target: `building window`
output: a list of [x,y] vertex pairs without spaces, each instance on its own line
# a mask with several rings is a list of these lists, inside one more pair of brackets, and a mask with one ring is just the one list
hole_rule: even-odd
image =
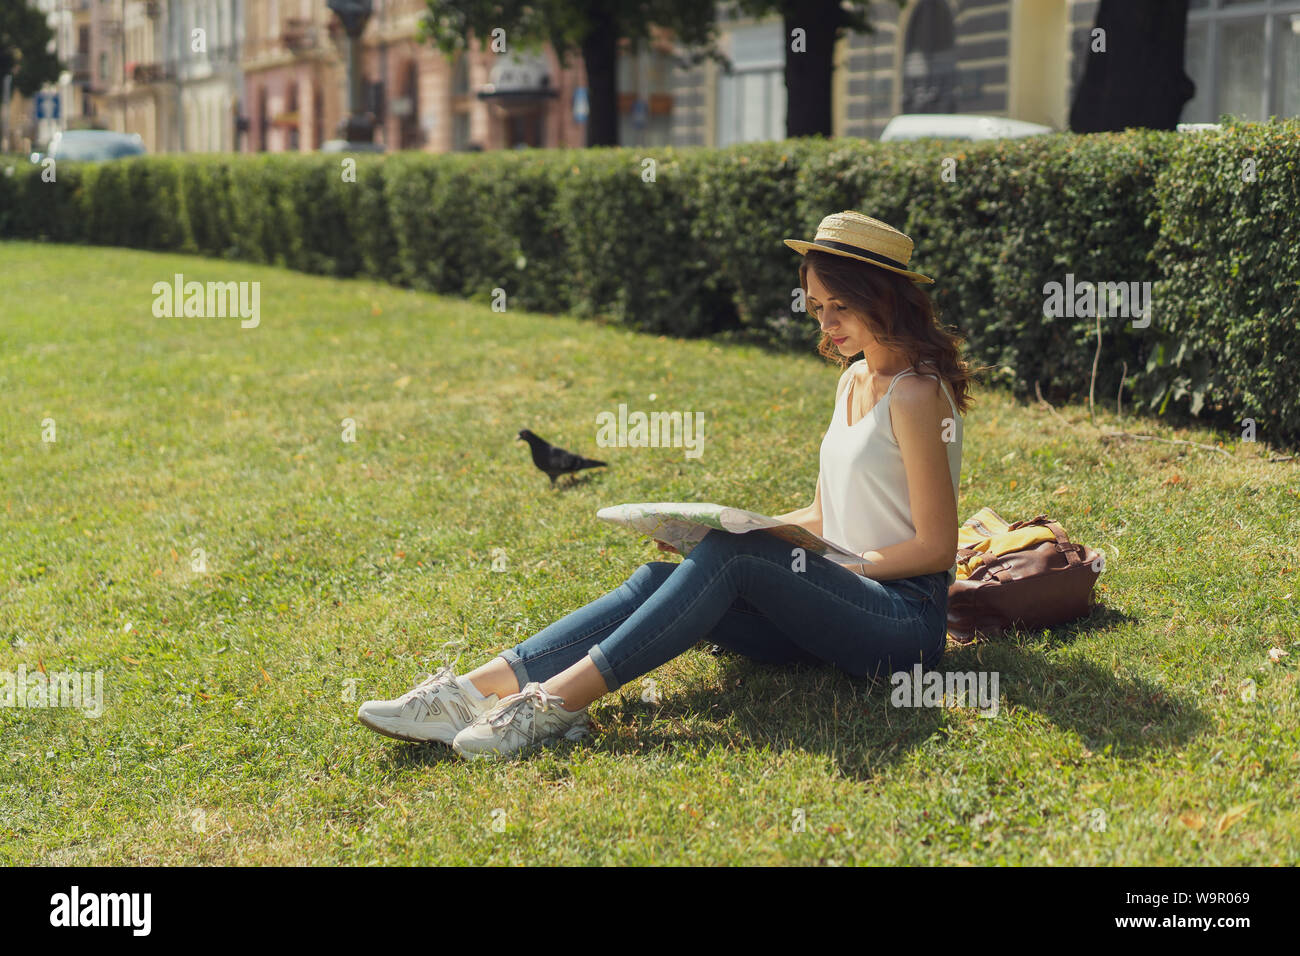
[[257,150],[263,152],[268,151],[269,125],[268,113],[269,107],[267,90],[265,86],[260,86],[257,92],[258,114],[257,139],[258,143]]
[[508,148],[540,147],[542,143],[542,115],[540,110],[529,110],[508,116],[506,123],[506,135]]
[[620,52],[616,62],[619,123],[619,143],[623,145],[668,145],[671,141],[672,97],[670,83],[672,64],[671,53],[642,42],[635,48],[630,46]]
[[312,92],[313,114],[313,148],[319,149],[323,143],[324,135],[324,100],[322,92],[318,86],[314,86]]
[[300,125],[299,108],[299,90],[297,81],[290,81],[288,88],[287,104],[288,138],[288,151],[298,151],[300,147],[299,129]]
[[1285,117],[1300,115],[1300,11],[1281,18],[1278,33],[1278,55],[1274,62],[1274,87],[1271,113]]
[[921,0],[911,18],[906,31],[902,75],[902,113],[952,113],[957,111],[955,29],[947,0]]
[[453,71],[452,94],[456,96],[470,94],[470,82],[469,59],[467,52],[463,51],[458,56]]
[[456,112],[453,118],[453,141],[452,145],[454,150],[464,150],[468,148],[470,140],[470,114],[466,112]]
[[416,148],[422,144],[418,121],[419,103],[419,67],[416,58],[411,58],[399,75],[402,79],[399,84],[402,93],[390,106],[391,111],[398,119],[398,149]]
[[1191,0],[1185,46],[1185,71],[1196,86],[1195,96],[1184,105],[1181,122],[1217,122],[1224,112],[1244,120],[1261,121],[1271,116],[1287,117],[1300,114],[1300,0]]
[[782,22],[775,22],[736,28],[730,32],[732,73],[719,73],[717,96],[717,146],[725,146],[740,142],[783,139],[785,134],[786,93],[784,85],[784,38]]

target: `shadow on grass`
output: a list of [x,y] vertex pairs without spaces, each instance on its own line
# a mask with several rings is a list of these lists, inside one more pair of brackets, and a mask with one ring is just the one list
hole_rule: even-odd
[[[722,688],[697,689],[654,704],[641,701],[638,693],[628,693],[602,713],[595,748],[614,754],[639,754],[689,743],[733,747],[766,747],[828,754],[850,778],[869,779],[885,764],[950,726],[982,719],[974,708],[902,707],[891,704],[893,685],[887,675],[874,681],[853,679],[829,666],[804,665],[782,667],[760,664],[723,651]],[[1156,682],[1115,676],[1110,670],[1087,661],[1053,661],[1042,651],[1073,642],[1079,635],[1117,628],[1133,619],[1114,609],[1098,608],[1091,617],[1051,632],[1047,639],[1022,632],[968,646],[949,645],[937,671],[998,673],[999,718],[1006,719],[1011,711],[1035,711],[1059,729],[1072,731],[1099,757],[1131,757],[1184,743],[1208,724],[1192,699],[1174,696]],[[640,680],[628,687],[639,693]]]
[[[947,728],[982,719],[974,708],[902,707],[891,704],[893,685],[887,675],[876,680],[856,680],[827,665],[771,666],[722,651],[719,683],[650,703],[640,700],[641,679],[596,706],[591,737],[576,743],[559,742],[553,751],[561,758],[574,747],[629,757],[681,747],[767,748],[829,755],[849,778],[862,780]],[[1134,620],[1118,610],[1099,606],[1090,617],[1047,632],[1019,632],[965,646],[950,644],[937,671],[997,673],[1000,699],[997,719],[1007,719],[1010,711],[1035,711],[1059,729],[1073,731],[1097,757],[1127,757],[1182,744],[1208,724],[1192,700],[1175,696],[1153,681],[1118,677],[1109,670],[1086,661],[1054,661],[1045,656],[1045,650],[1068,645],[1082,635],[1117,629]],[[448,746],[404,744],[385,749],[387,759],[397,770],[462,760]]]
[[393,745],[384,748],[384,755],[391,766],[397,769],[407,769],[419,766],[460,763],[464,760],[448,746],[440,743],[416,743],[384,738],[384,743]]
[[1008,640],[1015,642],[1037,640],[1037,646],[1043,649],[1051,649],[1069,645],[1081,636],[1095,635],[1102,632],[1115,630],[1124,625],[1139,623],[1137,619],[1115,608],[1097,603],[1089,616],[1068,623],[1049,630],[1044,630],[1037,632],[1017,632],[1005,638],[998,638],[986,643],[1001,644]]
[[588,485],[595,479],[606,472],[608,468],[589,473],[584,472],[569,474],[558,479],[554,490],[564,490]]

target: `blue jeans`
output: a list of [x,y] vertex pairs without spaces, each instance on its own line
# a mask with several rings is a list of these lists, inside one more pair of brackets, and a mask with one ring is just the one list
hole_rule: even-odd
[[811,552],[802,571],[792,570],[792,545],[762,531],[739,534],[712,531],[679,563],[657,561],[643,564],[619,587],[546,627],[534,636],[499,655],[510,664],[521,688],[530,681],[544,681],[584,658],[591,657],[611,691],[665,663],[705,639],[757,661],[775,664],[826,662],[859,679],[910,669],[919,661],[926,670],[938,665],[946,644],[947,577],[946,571],[883,582],[866,578]]

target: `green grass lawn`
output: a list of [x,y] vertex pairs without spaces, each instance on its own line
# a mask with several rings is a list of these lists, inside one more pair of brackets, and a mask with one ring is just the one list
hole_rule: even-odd
[[[1300,625],[1300,467],[1234,435],[1172,432],[1156,421],[1098,413],[1099,426],[1225,445],[1232,457],[1165,442],[1101,442],[1084,406],[1050,411],[983,389],[968,418],[959,513],[990,505],[1010,520],[1046,512],[1108,557],[1091,620],[948,651],[941,669],[998,671],[1002,704],[993,720],[968,709],[890,707],[890,685],[856,682],[827,667],[783,670],[696,648],[656,672],[661,702],[642,702],[640,680],[592,705],[593,736],[519,761],[465,763],[446,750],[379,738],[354,720],[360,699],[397,696],[450,653],[462,673],[620,583],[642,562],[664,558],[651,544],[594,518],[599,506],[643,500],[715,500],[776,514],[810,502],[838,375],[819,358],[646,336],[582,320],[515,313],[369,283],[336,281],[248,265],[122,250],[0,243],[0,670],[104,671],[104,713],[97,719],[71,709],[0,709],[0,862],[61,864],[466,863],[1293,864],[1300,844]],[[261,281],[261,326],[242,330],[238,318],[154,318],[151,286],[180,272],[188,279]],[[628,407],[705,412],[704,457],[688,461],[680,448],[596,448],[595,415]],[[514,435],[521,426],[612,465],[554,492]],[[494,548],[506,549],[506,571],[493,571]],[[42,441],[43,420],[54,419],[56,442]],[[342,441],[345,418],[356,422],[356,442]],[[206,573],[191,570],[196,548],[206,553]]]

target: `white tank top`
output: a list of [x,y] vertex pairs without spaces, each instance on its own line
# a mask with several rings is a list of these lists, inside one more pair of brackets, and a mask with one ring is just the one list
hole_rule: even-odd
[[[910,369],[895,375],[883,397],[861,418],[849,426],[847,405],[850,389],[847,384],[838,396],[831,423],[820,447],[820,473],[823,537],[859,553],[884,548],[914,537],[906,473],[889,412],[890,395],[899,378],[920,373]],[[928,374],[938,380],[952,410],[955,440],[945,443],[955,500],[958,492],[964,424],[946,384],[938,375]],[[955,578],[955,554],[954,563],[947,573],[950,585]],[[863,359],[850,366],[850,371],[860,365],[866,365]]]

